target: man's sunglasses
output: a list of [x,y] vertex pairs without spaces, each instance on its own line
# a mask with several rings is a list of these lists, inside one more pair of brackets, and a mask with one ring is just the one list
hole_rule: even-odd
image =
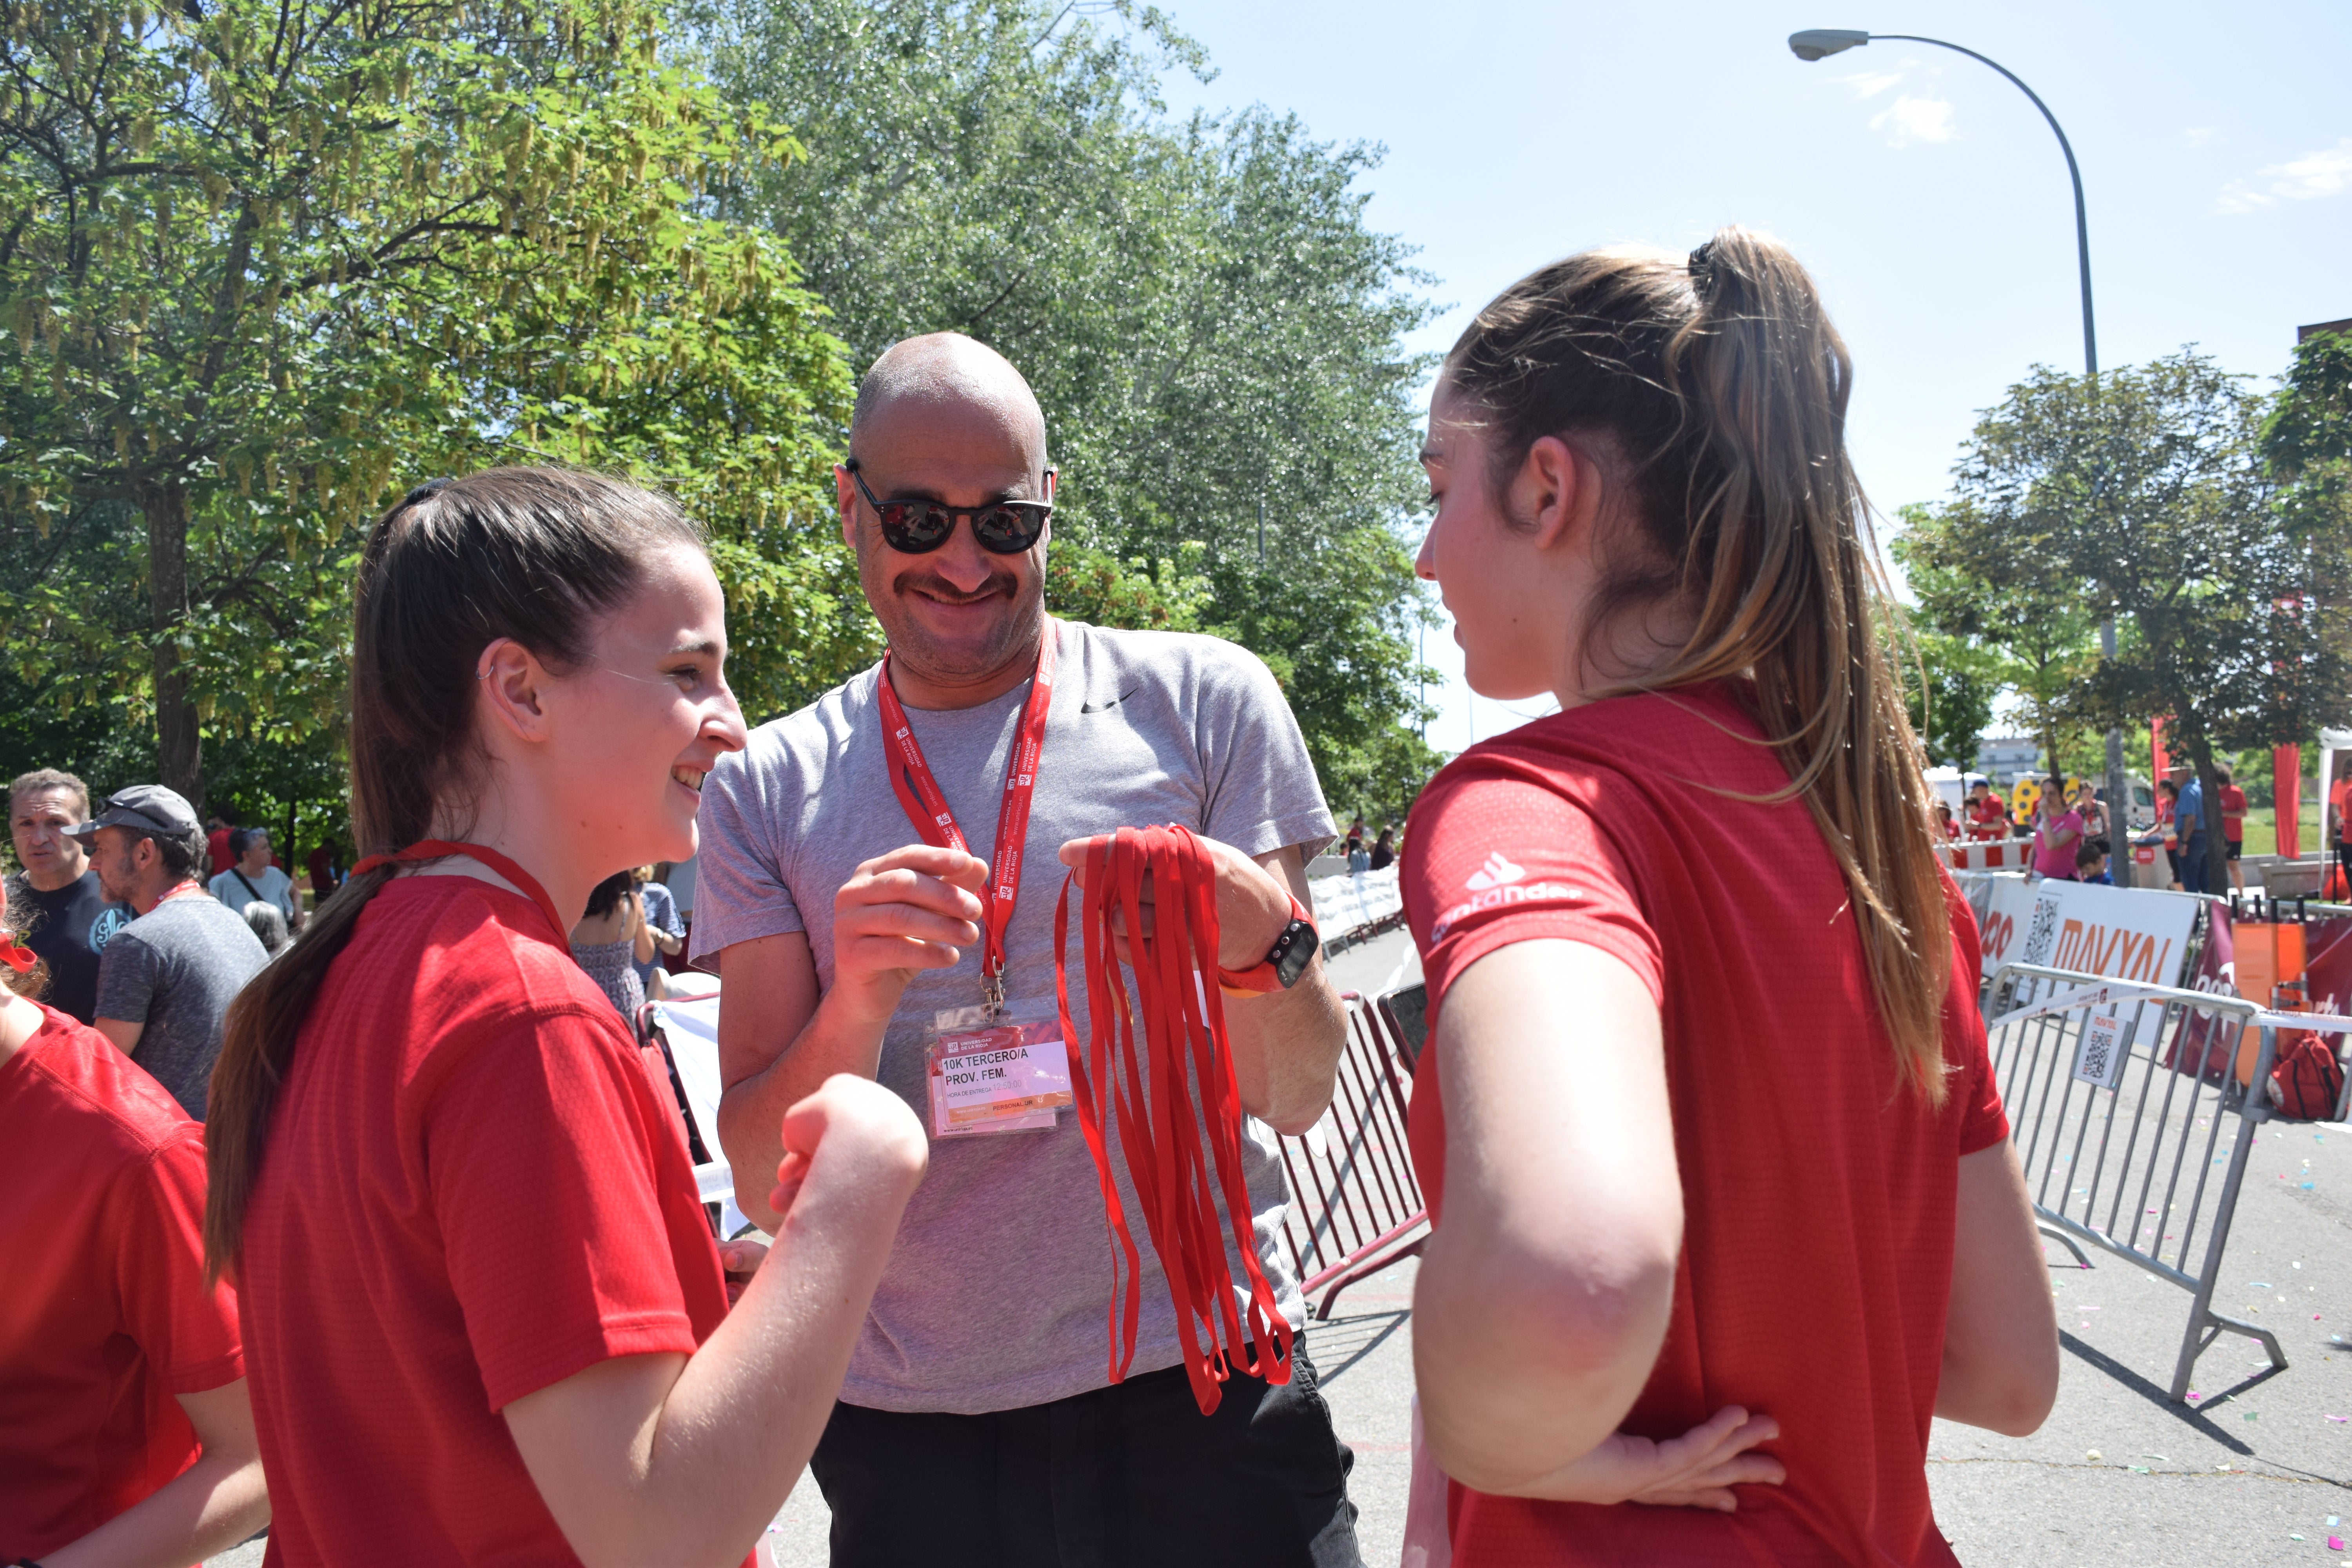
[[[886,542],[900,553],[921,554],[936,550],[949,540],[958,516],[971,517],[974,537],[983,549],[1000,555],[1020,554],[1034,547],[1045,531],[1053,510],[1052,502],[1002,500],[976,508],[951,508],[940,502],[917,498],[878,500],[861,476],[856,459],[844,464],[866,502],[877,513]],[[1045,480],[1048,498],[1053,494],[1055,472],[1048,468]]]

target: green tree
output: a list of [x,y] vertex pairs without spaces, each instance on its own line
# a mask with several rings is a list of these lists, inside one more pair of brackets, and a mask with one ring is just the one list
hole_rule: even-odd
[[[2169,741],[2190,754],[2210,800],[2217,753],[2294,742],[2309,733],[2345,689],[2344,599],[2331,589],[2345,583],[2352,541],[2342,529],[2315,526],[2310,511],[2284,505],[2256,445],[2267,403],[2207,358],[2188,351],[2147,365],[2087,377],[2039,369],[1981,420],[1955,475],[1959,503],[1945,511],[1936,563],[1996,595],[2011,592],[2053,593],[2085,618],[2111,613],[2127,628],[2115,658],[2095,659],[2067,697],[2077,716],[2100,727],[2168,716]],[[2211,885],[2223,885],[2223,849],[2218,834],[2208,836]]]
[[[2002,690],[2015,693],[2027,731],[2039,741],[2046,766],[2063,773],[2075,759],[2087,757],[2097,741],[2079,713],[2074,696],[2095,657],[2092,622],[2061,584],[2024,570],[1994,578],[1973,567],[1968,553],[1986,533],[1986,525],[1961,502],[1940,508],[1918,504],[1902,509],[1905,528],[1890,544],[1917,603],[1922,659],[1929,666],[1931,691],[1943,695],[1956,707],[1955,721],[1966,719],[1981,699],[1989,723],[1991,704]],[[1950,672],[1939,678],[1935,669],[1938,657]]]
[[[785,239],[861,366],[902,336],[951,328],[989,341],[1029,376],[1046,412],[1062,479],[1053,551],[1087,582],[1202,547],[1193,574],[1209,585],[1194,624],[1252,647],[1281,678],[1332,800],[1409,799],[1437,759],[1422,742],[1412,635],[1423,610],[1397,529],[1420,502],[1414,390],[1429,366],[1400,345],[1430,314],[1405,247],[1366,226],[1358,179],[1377,163],[1376,150],[1315,143],[1296,121],[1261,111],[1175,121],[1158,100],[1158,70],[1171,63],[1206,71],[1201,52],[1154,10],[1129,8],[1105,27],[1045,0],[713,0],[695,13],[713,74],[739,101],[764,103],[805,142],[810,156],[729,184],[720,207]],[[1084,603],[1119,625],[1117,594]]]
[[[664,480],[708,522],[739,624],[748,695],[782,701],[844,665],[866,639],[840,545],[815,519],[848,388],[841,353],[774,237],[709,215],[702,193],[796,151],[769,122],[661,57],[655,9],[639,0],[415,4],[384,0],[203,0],[151,10],[140,0],[47,0],[7,5],[0,62],[0,564],[11,584],[0,639],[19,680],[71,702],[122,701],[156,728],[161,778],[201,801],[203,733],[303,737],[339,720],[349,574],[360,528],[417,479],[500,461],[555,458]],[[286,785],[299,789],[304,756],[288,753]]]
[[1918,628],[1912,635],[1912,647],[1899,655],[1911,724],[1925,744],[1931,763],[1967,770],[1974,769],[1979,746],[2003,684],[2001,658],[1991,650],[1963,638]]

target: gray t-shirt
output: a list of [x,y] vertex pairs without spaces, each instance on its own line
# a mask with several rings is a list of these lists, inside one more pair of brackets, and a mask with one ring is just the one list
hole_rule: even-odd
[[[849,1403],[887,1410],[981,1413],[1039,1405],[1105,1384],[1112,1254],[1096,1170],[1073,1110],[1052,1129],[933,1140],[929,1172],[908,1207],[841,1394]],[[1055,686],[1033,800],[1019,900],[1007,936],[1007,1004],[1018,1015],[1054,1006],[1053,913],[1066,877],[1056,855],[1064,841],[1127,826],[1181,824],[1254,856],[1297,844],[1310,858],[1334,832],[1298,728],[1269,671],[1245,649],[1203,636],[1107,630],[1059,620]],[[704,785],[695,951],[700,956],[761,936],[806,931],[822,985],[833,983],[833,899],[862,861],[920,840],[893,793],[877,700],[877,666],[798,712],[754,730],[746,752],[722,757]],[[909,721],[973,854],[991,859],[1005,771],[1029,686],[964,710],[909,710]],[[924,1050],[937,1011],[980,1001],[977,943],[954,969],[919,974],[887,1029],[877,1077],[929,1122]],[[1244,1158],[1261,1263],[1294,1327],[1304,1310],[1278,1229],[1288,1197],[1274,1133],[1254,1119],[1245,1122]],[[1167,1287],[1116,1145],[1111,1162],[1144,1268],[1134,1373],[1178,1364],[1182,1354]],[[1087,1029],[1083,965],[1075,928],[1068,973],[1073,1023]],[[1246,1277],[1238,1257],[1228,1258],[1238,1291]]]
[[184,895],[165,900],[114,933],[102,952],[97,992],[96,1016],[145,1025],[131,1058],[177,1100],[193,1119],[204,1121],[209,1077],[222,1043],[225,1013],[240,988],[268,963],[268,953],[241,917],[211,897]]

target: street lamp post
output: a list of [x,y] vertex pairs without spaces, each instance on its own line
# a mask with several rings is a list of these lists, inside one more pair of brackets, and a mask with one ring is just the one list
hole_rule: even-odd
[[[2045,103],[2020,78],[1990,58],[1954,43],[1916,35],[1875,35],[1858,30],[1812,29],[1791,34],[1788,47],[1801,60],[1811,62],[1874,41],[1913,41],[1953,50],[1988,66],[2021,90],[2042,115],[2058,140],[2067,165],[2073,188],[2077,230],[2082,323],[2085,368],[2094,384],[2098,371],[2084,195],[2077,163],[2065,132]],[[2105,737],[2105,767],[2111,848],[2129,831],[2131,802],[2124,780],[2122,731],[2111,728]],[[2111,614],[2102,620],[2100,634],[2103,656],[2111,662],[2116,655],[2116,627]],[[2127,860],[2113,861],[2126,884],[2131,879]],[[2054,773],[2057,759],[2046,759]]]

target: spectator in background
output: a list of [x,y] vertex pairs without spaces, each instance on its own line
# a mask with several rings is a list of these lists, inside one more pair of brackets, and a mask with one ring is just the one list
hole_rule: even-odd
[[86,842],[106,898],[129,904],[137,916],[110,938],[101,958],[93,1026],[158,1080],[195,1121],[204,1121],[209,1077],[221,1046],[223,1023],[229,1003],[268,957],[240,917],[209,896],[197,878],[206,844],[193,810],[181,795],[161,785],[138,785],[115,793],[96,817],[77,826],[72,836]]
[[46,769],[22,774],[12,782],[8,799],[12,840],[20,872],[7,880],[10,900],[21,900],[28,911],[22,940],[47,968],[47,1004],[86,1026],[94,1018],[100,952],[110,935],[131,917],[126,908],[107,902],[83,845],[68,831],[89,816],[89,791],[80,779],[68,773]]
[[335,847],[331,841],[321,840],[314,847],[306,861],[306,868],[311,882],[313,908],[324,902],[341,884],[341,874],[335,858]]
[[2109,870],[2109,846],[2105,839],[2085,837],[2081,843],[2076,852],[2075,879],[2086,883],[2113,886],[2114,879]]
[[2179,877],[2183,890],[2200,895],[2210,892],[2206,851],[2210,819],[2218,814],[2207,809],[2202,784],[2190,765],[2182,763],[2171,769],[2178,789],[2175,815],[2176,833],[2179,847]]
[[2216,764],[2221,824],[2229,873],[2233,889],[2242,889],[2244,883],[2241,861],[2248,805],[2244,790],[2234,784],[2231,771],[2227,766]]
[[204,1280],[201,1224],[205,1191],[203,1135],[164,1090],[87,1026],[32,1000],[42,976],[16,936],[35,915],[14,884],[0,922],[0,1562],[189,1563],[226,1550],[262,1527],[269,1511],[245,1374],[234,1291]]
[[299,897],[288,872],[272,863],[270,834],[265,827],[237,828],[230,832],[230,848],[236,861],[226,870],[210,879],[209,892],[223,904],[242,916],[247,905],[257,902],[271,904],[280,910],[288,931],[299,931],[304,919]]
[[633,889],[633,873],[625,870],[604,879],[591,891],[582,921],[572,928],[569,940],[572,956],[599,986],[634,1029],[635,1016],[646,996],[635,964],[649,961],[656,949],[639,896]]
[[2038,822],[2032,837],[2032,857],[2035,870],[2043,878],[2073,880],[2075,875],[2075,847],[2084,837],[2082,815],[2067,801],[2063,780],[2053,775],[2045,781],[2037,804]]
[[2154,821],[2150,829],[2134,841],[2139,845],[2162,846],[2169,868],[2169,885],[2175,891],[2180,888],[2180,863],[2178,840],[2173,831],[2179,789],[2170,778],[2158,780],[2154,787]]
[[208,878],[225,872],[237,858],[231,843],[231,836],[237,825],[233,816],[217,811],[209,819],[206,838],[208,867],[205,874]]
[[674,955],[683,951],[686,931],[670,890],[655,878],[656,867],[646,866],[637,868],[632,879],[656,955],[641,961],[632,958],[646,999],[658,1000],[667,994],[667,984],[660,956]]
[[2083,823],[2084,838],[2102,838],[2106,837],[2108,830],[2107,812],[2103,798],[2091,782],[2085,781],[2076,785],[2072,795],[2072,802]]
[[1971,842],[2001,840],[2011,836],[2006,805],[2002,796],[1987,781],[1979,779],[1969,790],[1967,805],[1968,836]]
[[1939,796],[1931,804],[1931,812],[1935,820],[1939,843],[1948,843],[1958,837],[1958,828],[1949,805]]
[[247,926],[261,943],[267,954],[273,958],[290,942],[291,937],[284,912],[278,905],[264,901],[247,903],[241,913]]
[[2327,840],[2335,845],[2338,872],[2352,885],[2352,751],[2336,752],[2328,805],[2334,820]]
[[1394,835],[1392,827],[1383,826],[1370,853],[1370,870],[1378,871],[1387,868],[1394,860]]

